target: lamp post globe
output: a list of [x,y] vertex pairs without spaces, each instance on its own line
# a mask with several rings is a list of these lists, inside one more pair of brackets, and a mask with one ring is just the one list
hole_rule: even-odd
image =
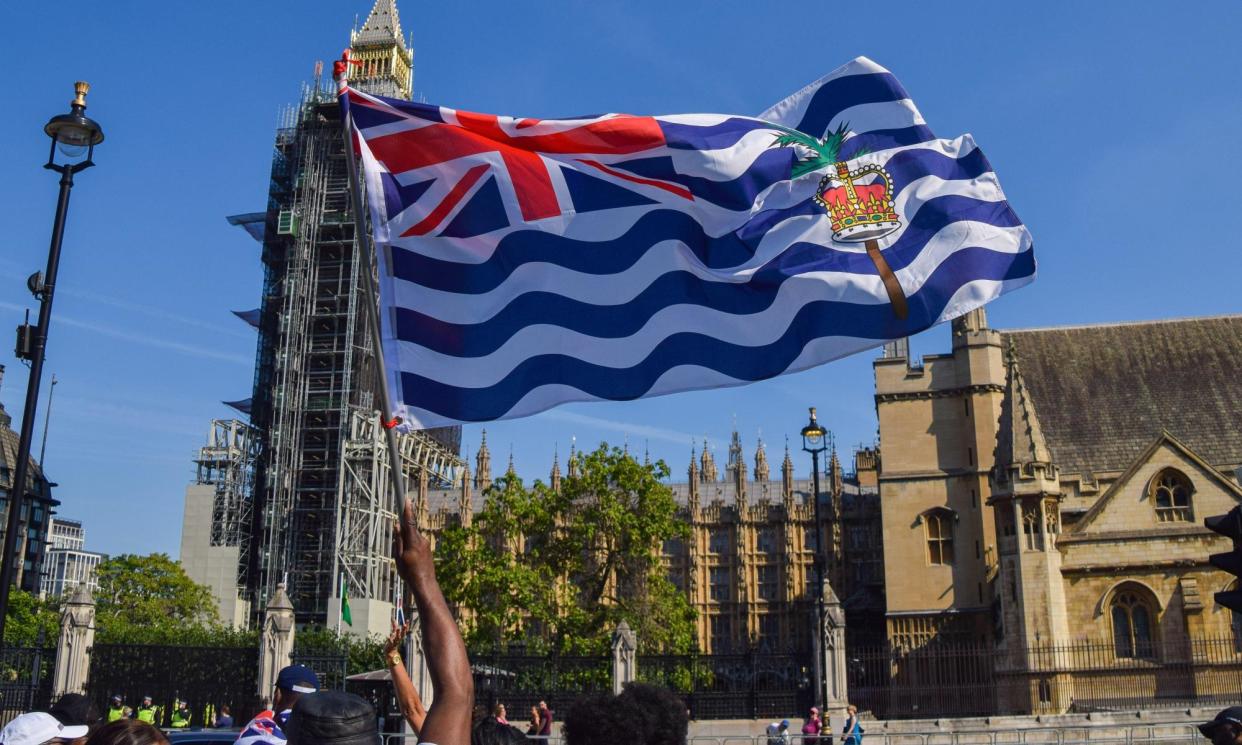
[[[60,174],[59,192],[45,274],[32,276],[27,285],[40,304],[37,325],[25,323],[18,327],[17,357],[30,363],[16,462],[13,466],[0,567],[0,647],[2,642],[10,592],[18,562],[26,558],[16,556],[18,535],[22,532],[21,519],[27,500],[27,485],[30,480],[30,458],[40,385],[69,198],[75,174],[94,165],[92,160],[94,147],[104,140],[102,128],[84,113],[89,85],[80,81],[75,84],[75,95],[68,113],[52,117],[43,128],[51,140],[48,162],[43,166]],[[61,162],[56,161],[58,151],[64,156]],[[37,571],[37,564],[32,564],[31,571]]]

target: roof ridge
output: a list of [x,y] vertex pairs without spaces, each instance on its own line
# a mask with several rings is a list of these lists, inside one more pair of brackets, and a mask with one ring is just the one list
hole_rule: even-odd
[[1125,321],[1065,325],[1008,329],[996,329],[1003,334],[1066,330],[1074,330],[1131,326],[1178,323],[1215,320],[1234,319],[1242,320],[1242,314],[1219,314],[1206,316],[1189,316],[1161,319]]

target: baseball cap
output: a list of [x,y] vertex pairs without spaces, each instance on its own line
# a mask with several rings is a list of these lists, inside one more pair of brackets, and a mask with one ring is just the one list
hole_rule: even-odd
[[791,725],[788,719],[785,719],[780,722],[781,727],[787,728]]
[[[1242,729],[1242,706],[1233,706],[1225,709],[1218,713],[1212,721],[1199,725],[1199,729],[1204,736],[1210,738],[1213,734],[1217,727],[1225,723],[1233,723]],[[3,744],[7,745],[7,741]]]
[[49,713],[64,725],[89,725],[99,719],[98,712],[89,698],[82,693],[66,693],[49,709]]
[[11,721],[0,733],[0,745],[39,745],[53,739],[74,739],[87,736],[89,729],[86,725],[66,726],[49,713],[34,712],[21,715]]
[[373,745],[377,739],[377,722],[374,709],[368,702],[357,695],[338,691],[326,691],[300,697],[294,706],[285,729],[290,745]]
[[276,681],[276,686],[281,689],[301,693],[313,693],[319,690],[319,680],[313,670],[303,665],[296,664],[285,667],[281,670]]

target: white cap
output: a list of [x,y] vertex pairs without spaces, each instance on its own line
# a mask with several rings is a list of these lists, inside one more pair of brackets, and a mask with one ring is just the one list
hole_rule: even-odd
[[86,736],[89,728],[85,725],[66,726],[50,714],[42,712],[34,712],[20,715],[11,721],[0,733],[0,745],[40,745],[54,739],[70,740]]

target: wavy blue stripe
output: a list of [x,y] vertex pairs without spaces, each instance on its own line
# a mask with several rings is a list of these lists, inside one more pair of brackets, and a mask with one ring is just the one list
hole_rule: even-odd
[[750,132],[763,129],[774,130],[771,124],[754,118],[732,117],[713,125],[697,125],[669,122],[657,119],[659,125],[664,134],[667,146],[674,149],[695,150],[714,150],[732,147],[744,136]]
[[[608,241],[584,241],[532,230],[514,232],[502,239],[490,258],[475,265],[434,258],[394,245],[391,252],[393,276],[430,289],[465,294],[484,294],[501,285],[518,267],[531,262],[549,262],[577,272],[596,275],[617,274],[630,268],[658,243],[670,240],[682,241],[699,261],[711,269],[725,269],[741,265],[751,257],[768,230],[787,217],[803,214],[820,214],[820,209],[810,200],[794,207],[760,213],[746,226],[718,237],[709,237],[691,215],[670,210],[654,210],[643,215],[623,235]],[[987,202],[953,194],[927,200],[920,208],[901,237],[885,251],[894,270],[907,265],[931,236],[953,221],[972,220],[1007,228],[1021,224],[1005,202]],[[797,241],[777,261],[812,261],[817,265],[849,272],[859,253]]]
[[[756,314],[767,310],[777,298],[781,286],[793,276],[781,267],[767,265],[744,283],[725,283],[705,281],[689,272],[675,271],[660,276],[633,299],[618,305],[598,305],[546,291],[528,292],[515,298],[499,312],[487,320],[476,324],[460,324],[447,322],[407,308],[395,309],[395,333],[399,340],[416,344],[442,354],[468,358],[485,356],[497,350],[524,327],[535,325],[550,325],[598,338],[623,338],[637,333],[659,310],[678,305],[695,305],[739,316]],[[875,267],[866,255],[853,253],[856,274],[876,274]],[[959,249],[981,256],[985,253],[999,253],[983,245]],[[819,266],[806,266],[805,271],[818,270]],[[1013,253],[1004,253],[1011,260],[1018,260]]]
[[796,129],[822,138],[833,119],[848,108],[862,104],[898,101],[909,97],[905,90],[893,75],[887,72],[845,76],[825,82],[814,94]]
[[842,145],[840,153],[841,160],[850,160],[862,152],[874,152],[932,141],[937,138],[926,125],[913,125],[909,127],[880,130],[874,130],[856,135],[845,141]]
[[696,199],[704,200],[728,210],[739,211],[751,208],[758,194],[774,184],[789,179],[798,154],[791,148],[773,148],[760,153],[746,170],[736,178],[728,181],[716,181],[711,179],[679,173],[671,157],[665,156],[637,159],[611,165],[615,169],[626,171],[645,178],[659,179],[681,184],[689,189]]
[[801,308],[780,338],[765,347],[746,347],[697,333],[674,334],[662,340],[642,362],[627,369],[604,368],[567,355],[539,355],[524,360],[497,384],[481,389],[460,387],[407,371],[400,372],[406,403],[458,421],[486,421],[504,417],[528,392],[542,385],[557,384],[569,385],[595,397],[610,400],[632,400],[645,395],[664,372],[681,365],[705,366],[739,380],[756,381],[782,374],[811,340],[838,335],[879,340],[913,335],[933,324],[955,292],[966,282],[979,279],[1006,280],[1030,277],[1035,272],[1032,250],[1015,256],[988,253],[984,256],[968,253],[955,254],[939,266],[920,291],[909,299],[911,314],[904,322],[895,318],[889,304],[869,305],[823,301],[811,302]]

